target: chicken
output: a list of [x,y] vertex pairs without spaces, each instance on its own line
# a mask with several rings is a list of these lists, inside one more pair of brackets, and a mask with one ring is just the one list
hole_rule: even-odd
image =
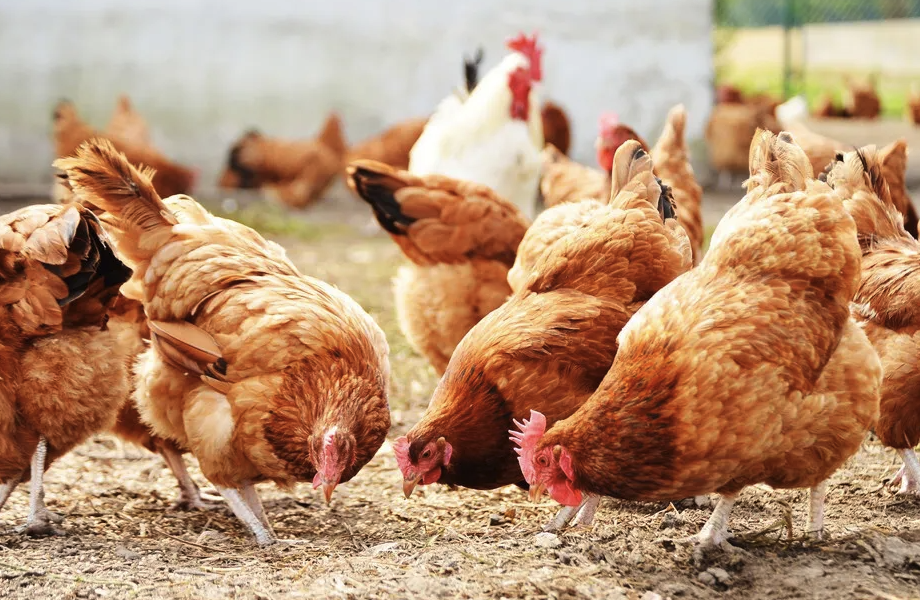
[[569,118],[563,109],[557,104],[546,100],[543,105],[541,112],[542,127],[544,134],[544,141],[546,145],[551,145],[564,155],[568,155],[571,144],[571,130]]
[[[622,146],[616,156],[615,197],[609,204],[591,201],[593,211],[584,211],[581,222],[568,228],[529,270],[525,287],[516,291],[507,302],[480,321],[459,343],[422,419],[393,446],[404,480],[404,491],[408,496],[417,484],[443,483],[485,490],[523,481],[507,431],[513,420],[525,417],[527,409],[538,405],[551,421],[569,416],[593,392],[614,359],[617,335],[635,310],[672,279],[692,266],[688,238],[675,221],[668,190],[653,177],[650,156],[633,140]],[[573,205],[563,205],[541,213],[531,230],[560,211],[570,210]],[[564,514],[550,526],[561,527],[568,520]]]
[[595,143],[597,160],[600,170],[589,168],[572,161],[552,147],[547,147],[543,152],[543,173],[540,185],[541,193],[545,206],[550,207],[563,203],[589,199],[604,201],[610,199],[610,174],[612,167],[614,154],[621,145],[630,140],[638,140],[644,149],[648,151],[648,146],[634,130],[620,122],[616,113],[605,113],[600,117],[598,138]]
[[814,116],[818,118],[846,118],[850,116],[847,109],[841,106],[836,105],[833,98],[830,94],[824,94],[818,99],[814,112]]
[[122,291],[128,299],[142,300],[151,331],[151,347],[138,358],[135,399],[142,418],[160,436],[192,451],[206,478],[216,486],[234,513],[251,531],[260,545],[277,542],[253,484],[267,480],[288,487],[299,481],[312,481],[329,499],[336,485],[349,480],[371,459],[382,444],[390,425],[387,395],[389,376],[388,348],[383,332],[357,302],[328,284],[300,274],[278,248],[247,227],[212,217],[190,198],[181,197],[181,208],[162,201],[150,183],[150,171],[136,169],[108,141],[98,140],[80,147],[75,158],[59,159],[54,165],[64,170],[79,201],[104,212],[100,218],[117,243],[116,248],[136,270]]
[[500,197],[486,186],[435,175],[420,177],[371,161],[357,161],[348,166],[349,186],[372,206],[377,220],[402,250],[410,263],[400,269],[394,282],[397,314],[401,329],[412,347],[430,362],[439,375],[443,373],[458,343],[474,325],[504,302],[511,293],[506,277],[529,223],[517,207]]
[[743,94],[736,86],[728,84],[718,85],[716,89],[716,102],[719,104],[744,104],[744,98]]
[[789,134],[758,131],[752,143],[747,195],[722,218],[703,262],[658,293],[635,314],[617,338],[620,348],[610,370],[595,393],[569,418],[555,423],[537,410],[511,434],[519,444],[521,468],[535,500],[546,488],[554,499],[568,506],[592,507],[598,495],[651,502],[716,492],[722,496],[712,516],[694,540],[702,546],[720,545],[726,540],[730,510],[743,487],[763,482],[776,488],[811,488],[808,534],[821,537],[827,479],[857,449],[877,417],[882,372],[879,359],[862,330],[849,319],[849,306],[860,280],[860,252],[854,222],[828,185],[813,180],[808,160]]
[[221,187],[235,187],[249,189],[261,187],[268,196],[292,208],[303,208],[316,201],[334,182],[341,170],[347,149],[338,115],[332,112],[327,118],[320,132],[314,140],[293,141],[267,137],[256,130],[247,131],[230,149],[227,165],[218,182]]
[[115,109],[106,129],[105,134],[112,139],[122,141],[135,146],[143,147],[152,145],[148,124],[140,114],[135,111],[128,96],[123,94],[118,97]]
[[[118,139],[112,140],[118,150],[126,154],[131,162],[148,166],[156,170],[153,183],[159,193],[165,196],[190,192],[194,187],[198,172],[173,162],[150,146],[138,146]],[[66,157],[72,155],[81,144],[95,137],[105,137],[95,131],[79,117],[75,107],[71,102],[64,100],[59,103],[54,112],[54,136],[56,157]],[[59,201],[68,194],[56,181],[53,197]]]
[[913,85],[908,95],[906,109],[906,117],[909,122],[915,125],[920,125],[920,87]]
[[876,83],[874,78],[865,82],[847,81],[847,92],[845,95],[844,107],[846,116],[859,119],[877,119],[881,113],[881,102],[876,90]]
[[30,480],[30,505],[24,530],[31,535],[51,535],[62,518],[46,509],[42,484],[45,468],[93,434],[110,429],[129,392],[129,368],[132,357],[128,350],[140,342],[137,328],[107,326],[108,312],[120,286],[131,276],[131,271],[116,258],[95,215],[79,205],[31,205],[0,218],[0,408],[0,509],[20,481]]
[[759,128],[777,131],[776,120],[771,111],[767,107],[748,104],[718,104],[712,109],[705,133],[710,164],[723,180],[739,173],[748,174],[748,153],[755,131]]
[[534,86],[542,79],[541,61],[542,49],[537,46],[536,35],[532,39],[522,35],[508,43],[512,52],[496,67],[487,73],[465,100],[444,101],[429,121],[410,152],[409,171],[416,175],[439,174],[486,185],[521,209],[528,218],[534,218],[541,165],[540,154],[544,144],[538,97]]
[[702,197],[702,189],[695,178],[685,137],[685,130],[687,115],[684,105],[680,104],[669,110],[663,132],[651,152],[655,174],[671,187],[676,205],[677,220],[687,233],[691,243],[694,264],[698,264],[701,258],[704,236],[701,207]]
[[851,307],[853,317],[866,334],[879,354],[885,375],[881,390],[880,414],[875,431],[882,443],[897,450],[905,463],[896,478],[901,484],[900,493],[920,495],[920,463],[913,448],[920,442],[920,370],[917,362],[920,357],[920,288],[920,243],[904,230],[901,215],[891,201],[882,168],[883,157],[872,146],[839,156],[826,178],[841,198],[855,221],[862,250],[862,277]]
[[371,137],[349,148],[346,156],[345,165],[360,159],[369,159],[387,164],[397,169],[407,169],[409,164],[409,152],[421,134],[428,120],[427,118],[415,118],[398,123],[379,134]]
[[[836,161],[838,155],[849,150],[848,145],[813,132],[801,120],[803,99],[797,96],[780,107],[777,114],[781,126],[795,137],[797,143],[807,155],[815,173],[820,173]],[[903,216],[905,229],[916,238],[918,234],[918,216],[911,200],[906,184],[907,154],[907,143],[902,139],[891,143],[880,152],[882,176],[888,183],[893,203]]]

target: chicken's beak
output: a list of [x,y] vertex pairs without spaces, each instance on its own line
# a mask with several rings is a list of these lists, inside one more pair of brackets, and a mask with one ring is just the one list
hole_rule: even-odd
[[410,498],[415,488],[421,479],[421,473],[411,478],[404,478],[403,488],[404,494],[406,499]]
[[332,494],[336,486],[336,482],[323,482],[322,486],[326,504],[329,505],[331,501]]
[[530,487],[529,492],[530,502],[535,503],[543,496],[546,486],[544,482],[539,482],[534,485]]

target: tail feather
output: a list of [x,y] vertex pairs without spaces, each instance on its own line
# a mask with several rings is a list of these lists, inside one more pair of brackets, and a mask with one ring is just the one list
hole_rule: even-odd
[[386,164],[371,160],[364,159],[353,161],[347,168],[347,182],[350,188],[355,192],[372,207],[375,217],[383,228],[392,235],[406,235],[407,227],[418,220],[402,212],[402,207],[394,195],[398,190],[405,186],[406,182],[398,177],[398,172]]
[[672,148],[685,148],[685,142],[684,135],[687,116],[686,110],[683,104],[679,104],[671,108],[667,116],[665,127],[660,138],[656,146],[666,145]]
[[662,190],[659,180],[654,176],[651,156],[642,146],[642,142],[635,140],[629,140],[618,148],[615,154],[612,171],[611,205],[620,205],[624,200],[617,200],[617,196],[623,191],[628,190],[657,206]]
[[753,138],[749,155],[750,178],[743,183],[748,192],[757,187],[768,188],[777,184],[782,185],[782,190],[787,192],[804,190],[807,182],[815,178],[809,159],[803,150],[799,147],[790,133],[784,131],[777,135],[767,130],[758,129]]
[[124,154],[117,151],[110,141],[103,139],[94,139],[83,144],[77,149],[75,156],[56,160],[53,164],[64,172],[77,200],[89,208],[104,211],[101,220],[110,226],[109,230],[115,239],[118,249],[131,264],[146,262],[172,235],[172,228],[178,221],[163,202],[152,184],[153,170],[145,167],[137,168],[128,161]]

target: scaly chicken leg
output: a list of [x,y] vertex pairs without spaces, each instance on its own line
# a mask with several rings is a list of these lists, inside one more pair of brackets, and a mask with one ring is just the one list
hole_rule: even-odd
[[828,484],[827,479],[816,486],[810,489],[809,509],[809,513],[807,535],[816,540],[823,540],[823,525],[824,519],[825,501]]
[[737,495],[732,496],[725,494],[720,496],[719,500],[709,519],[700,532],[684,540],[685,542],[698,544],[699,548],[722,547],[726,544],[729,534],[728,524],[731,511],[737,499]]
[[45,437],[40,437],[31,463],[30,498],[29,511],[26,524],[18,530],[32,536],[44,536],[61,534],[52,524],[62,522],[64,517],[48,510],[44,504],[43,477],[47,452],[47,443]]
[[240,491],[242,497],[254,514],[269,532],[274,536],[274,532],[268,519],[258,493],[253,484],[246,484]]
[[920,495],[920,462],[916,453],[912,448],[907,449],[897,449],[904,463],[901,468],[892,480],[892,484],[901,484],[898,494],[903,495],[909,494]]
[[576,506],[566,506],[561,509],[552,520],[543,526],[543,531],[550,532],[555,532],[567,527],[573,528],[582,526],[587,527],[591,525],[600,502],[600,496],[590,494],[586,494],[580,504]]
[[[233,512],[249,529],[255,537],[258,545],[271,545],[278,541],[273,532],[263,524],[263,522],[245,499],[241,490],[232,488],[218,487],[219,491]],[[244,488],[252,488],[252,492],[247,492],[247,496],[255,491],[251,484],[247,484]]]
[[189,510],[193,509],[204,510],[211,508],[210,504],[204,500],[214,502],[217,498],[201,494],[198,486],[192,479],[181,455],[172,448],[163,444],[157,449],[177,480],[180,490],[180,499],[173,505],[176,510]]
[[21,475],[1,484],[0,485],[0,509],[1,511],[12,492],[18,485],[21,480]]

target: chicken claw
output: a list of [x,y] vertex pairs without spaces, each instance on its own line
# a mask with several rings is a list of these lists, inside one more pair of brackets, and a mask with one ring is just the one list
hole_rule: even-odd
[[590,527],[600,502],[600,496],[591,494],[586,494],[581,503],[577,506],[567,506],[562,508],[553,519],[543,526],[543,531],[548,532],[556,532],[566,527],[576,528],[581,527]]
[[897,493],[899,495],[909,495],[920,496],[920,461],[917,456],[916,452],[912,449],[899,449],[898,452],[901,456],[904,463],[901,468],[892,480],[891,484],[894,485],[900,482],[900,487]]
[[700,532],[687,538],[672,540],[676,543],[687,545],[696,545],[698,549],[703,550],[714,548],[720,548],[727,551],[731,550],[731,545],[727,542],[730,535],[728,525],[730,514],[737,497],[733,496],[722,495],[719,500],[712,514]]
[[30,503],[28,517],[25,525],[17,528],[17,532],[24,533],[29,536],[38,537],[53,535],[63,535],[62,531],[53,526],[63,521],[63,516],[48,510],[44,504],[43,478],[47,451],[47,443],[45,437],[40,437],[31,462]]

